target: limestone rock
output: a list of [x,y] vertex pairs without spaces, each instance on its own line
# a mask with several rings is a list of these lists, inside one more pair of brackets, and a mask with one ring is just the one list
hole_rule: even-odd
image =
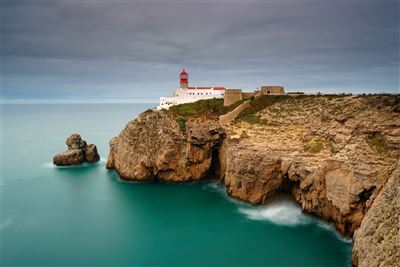
[[86,141],[83,140],[79,134],[72,134],[66,139],[66,143],[69,149],[60,153],[53,157],[53,164],[62,166],[71,165],[76,165],[80,164],[84,162],[94,162],[99,161],[100,157],[97,151],[96,145],[91,144],[87,145]]
[[88,144],[90,145],[86,145],[86,146],[83,151],[84,151],[85,159],[86,162],[96,162],[100,160],[100,157],[97,151],[97,147],[93,144]]
[[393,105],[399,104],[400,96],[378,96],[362,98],[348,97],[325,97],[308,96],[296,98],[288,98],[283,101],[267,106],[254,115],[258,120],[253,119],[248,122],[244,119],[223,126],[227,133],[227,137],[220,151],[221,172],[229,195],[251,203],[263,203],[273,194],[284,192],[291,194],[306,212],[313,214],[335,224],[338,230],[345,235],[351,236],[360,225],[366,212],[372,204],[378,193],[396,167],[396,163],[400,156],[400,113],[394,111]]
[[225,167],[225,183],[228,194],[233,197],[255,204],[263,203],[267,198],[277,193],[278,189],[283,185],[283,176],[281,170],[281,159],[267,153],[259,153],[258,148],[250,147],[245,148],[238,145],[227,145],[228,149],[225,153],[226,160]]
[[81,137],[79,134],[72,134],[66,139],[66,143],[68,147],[68,149],[83,149],[86,147],[86,143]]
[[61,166],[74,165],[80,164],[84,162],[84,154],[82,150],[80,149],[69,149],[54,156],[53,160],[53,164]]
[[400,177],[400,161],[398,167],[379,193],[370,208],[365,215],[360,227],[355,233],[354,237],[353,256],[353,264],[360,267],[389,266],[400,266]]
[[107,164],[107,168],[116,170],[123,179],[132,180],[140,180],[157,179],[176,182],[183,181],[198,180],[207,177],[211,169],[218,161],[218,148],[222,142],[224,134],[218,123],[218,118],[211,119],[199,118],[184,120],[180,120],[176,117],[164,111],[153,111],[140,114],[138,118],[128,123],[124,130],[110,141],[110,152]]

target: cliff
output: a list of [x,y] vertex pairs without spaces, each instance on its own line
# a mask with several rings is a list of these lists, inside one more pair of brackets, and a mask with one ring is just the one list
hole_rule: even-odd
[[[202,101],[205,107],[199,106],[193,107],[189,103],[172,108],[168,112],[164,110],[159,111],[149,110],[141,114],[134,120],[128,123],[121,133],[110,141],[110,152],[106,168],[115,169],[122,178],[128,180],[161,180],[178,182],[202,179],[215,172],[215,167],[218,163],[218,150],[224,139],[225,133],[218,123],[218,116],[223,112],[217,109],[226,109],[222,107],[222,101]],[[195,116],[200,113],[203,116]]]
[[[141,114],[136,120],[129,122],[125,129],[110,142],[110,152],[107,167],[116,170],[122,178],[135,180],[158,179],[168,181],[185,181],[213,177],[224,183],[230,196],[255,204],[262,204],[275,194],[286,193],[291,194],[304,210],[336,225],[337,229],[345,235],[354,236],[353,261],[356,266],[376,266],[384,260],[395,265],[400,263],[398,252],[399,226],[398,162],[400,157],[400,96],[367,96],[363,97],[339,96],[263,96],[252,101],[250,107],[242,111],[234,121],[227,125],[220,125],[217,117],[232,110],[236,107],[222,108],[217,105],[210,106],[196,110],[196,104],[175,107],[169,111],[149,111]],[[378,228],[371,237],[369,230]]]

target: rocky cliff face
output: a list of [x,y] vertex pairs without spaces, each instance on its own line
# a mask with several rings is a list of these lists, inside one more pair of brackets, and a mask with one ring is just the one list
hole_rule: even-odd
[[110,152],[107,164],[107,168],[115,169],[123,179],[132,180],[152,180],[157,179],[176,182],[181,181],[199,180],[206,177],[213,169],[218,162],[216,157],[219,147],[222,143],[224,131],[219,127],[217,117],[211,118],[207,118],[203,117],[191,119],[186,119],[182,117],[178,117],[163,111],[149,111],[142,114],[136,119],[128,123],[124,130],[116,137],[111,140],[110,145]]
[[354,237],[353,256],[353,261],[354,265],[363,266],[400,266],[400,175],[400,162],[399,162],[394,173],[391,176],[376,197],[367,213],[362,221],[360,228],[356,230]]
[[[148,179],[159,179],[169,181],[179,181],[198,180],[211,175],[224,183],[230,196],[255,204],[265,203],[272,195],[284,192],[292,195],[305,211],[335,224],[339,231],[351,237],[356,230],[353,261],[361,266],[375,266],[374,259],[382,259],[373,255],[382,253],[391,257],[390,263],[399,263],[398,250],[394,243],[399,241],[398,220],[399,209],[398,181],[397,166],[400,156],[400,96],[343,97],[331,96],[272,97],[266,96],[252,102],[252,107],[242,112],[236,120],[228,125],[220,126],[215,116],[192,118],[188,116],[182,118],[170,112],[156,111],[142,113],[136,120],[130,122],[117,138],[112,139],[107,167],[115,169],[123,179],[143,180]],[[371,236],[369,232],[375,227],[382,227]],[[381,246],[375,246],[374,242],[380,242]],[[384,202],[389,206],[383,208]]]
[[358,228],[365,213],[384,184],[393,172],[400,155],[400,114],[397,109],[400,97],[363,97],[310,97],[288,98],[269,105],[257,112],[246,114],[237,121],[226,127],[228,138],[224,145],[225,153],[220,158],[226,157],[224,178],[228,193],[237,198],[254,203],[261,203],[280,188],[289,191],[301,205],[304,210],[333,222],[342,233],[350,235]]

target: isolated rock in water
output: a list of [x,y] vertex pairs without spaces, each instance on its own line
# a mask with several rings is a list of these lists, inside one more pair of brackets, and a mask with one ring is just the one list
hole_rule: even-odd
[[72,134],[66,139],[66,143],[69,149],[56,155],[53,159],[53,164],[63,166],[70,165],[75,165],[80,164],[84,162],[94,162],[99,161],[100,157],[94,144],[87,145],[86,141],[82,139],[79,134]]
[[96,162],[100,160],[100,157],[97,151],[97,147],[93,144],[88,144],[84,150],[85,158],[84,160],[87,162]]
[[86,147],[86,143],[81,137],[79,134],[72,134],[66,139],[66,143],[68,147],[68,149],[83,149]]
[[60,153],[56,155],[53,159],[53,163],[56,165],[64,166],[71,165],[75,165],[80,164],[84,162],[84,154],[83,150],[79,149],[71,149]]

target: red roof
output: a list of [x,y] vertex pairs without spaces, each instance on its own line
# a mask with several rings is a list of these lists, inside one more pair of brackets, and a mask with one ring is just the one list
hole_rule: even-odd
[[210,89],[217,90],[225,90],[225,88],[223,87],[188,87],[189,90],[212,90]]
[[184,68],[181,73],[181,75],[187,75],[187,73]]

